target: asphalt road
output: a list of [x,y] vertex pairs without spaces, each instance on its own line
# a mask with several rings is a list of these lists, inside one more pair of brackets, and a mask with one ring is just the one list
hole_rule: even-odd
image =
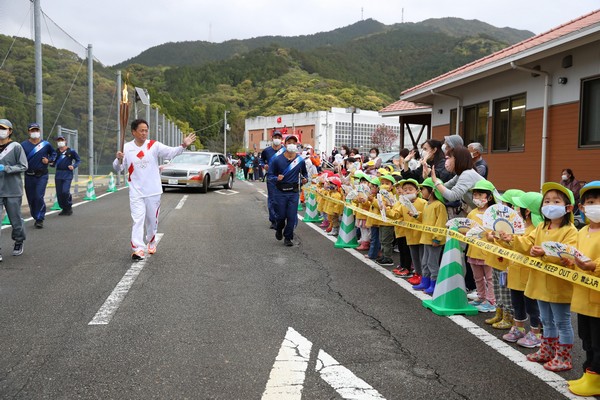
[[[582,350],[577,338],[575,371],[539,377],[519,366],[524,352],[512,345],[512,354],[477,325],[498,338],[502,334],[483,325],[484,316],[449,318],[439,317],[428,310],[386,270],[367,263],[358,252],[338,249],[318,230],[300,221],[293,248],[284,247],[268,228],[264,183],[234,182],[235,193],[213,190],[207,194],[168,190],[162,198],[159,232],[163,234],[157,253],[146,260],[137,277],[105,325],[89,325],[132,265],[129,249],[130,221],[127,189],[75,207],[71,218],[48,214],[44,230],[35,230],[29,220],[24,255],[11,257],[10,229],[3,229],[0,240],[4,260],[0,266],[0,399],[261,399],[271,377],[274,365],[287,332],[296,332],[311,347],[305,357],[306,379],[289,390],[301,388],[302,399],[380,398],[391,399],[562,399],[566,380],[578,377]],[[324,352],[340,364],[330,377],[320,368]],[[349,397],[341,388],[346,384],[360,386],[359,380],[372,389],[357,389],[364,397]],[[281,376],[286,376],[286,368],[274,368]],[[328,377],[341,382],[336,386]]]

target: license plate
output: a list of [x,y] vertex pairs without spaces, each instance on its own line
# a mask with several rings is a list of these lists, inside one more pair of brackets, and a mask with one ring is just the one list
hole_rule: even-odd
[[168,184],[172,185],[176,185],[178,184],[178,180],[176,179],[168,179]]

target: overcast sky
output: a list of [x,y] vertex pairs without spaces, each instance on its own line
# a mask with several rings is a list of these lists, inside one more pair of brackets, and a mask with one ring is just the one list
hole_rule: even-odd
[[[84,46],[93,45],[95,57],[106,65],[113,65],[137,55],[146,49],[167,42],[202,40],[215,42],[269,35],[295,36],[331,30],[352,24],[362,19],[372,18],[386,24],[401,23],[404,9],[404,22],[417,22],[428,18],[455,17],[480,20],[498,27],[509,27],[528,30],[538,34],[600,8],[600,0],[505,0],[501,1],[443,0],[238,0],[40,0],[44,13],[76,41]],[[30,0],[0,0],[0,33],[32,38]],[[45,21],[42,35],[44,42],[81,53],[81,47],[53,26],[52,21]]]

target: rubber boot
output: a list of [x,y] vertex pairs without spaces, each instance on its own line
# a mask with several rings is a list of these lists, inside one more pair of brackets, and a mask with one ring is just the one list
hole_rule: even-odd
[[573,393],[580,396],[589,397],[596,396],[600,395],[600,375],[594,372],[587,369],[583,376],[581,381],[577,384],[574,383],[569,386],[569,390]]
[[407,279],[407,282],[410,284],[415,286],[420,284],[421,282],[422,276],[418,274],[415,273],[412,278]]
[[428,277],[422,277],[420,284],[413,286],[412,289],[417,290],[423,290],[428,289],[431,283],[431,279]]
[[556,372],[571,370],[572,368],[572,356],[571,354],[573,346],[572,344],[558,344],[556,350],[554,358],[543,365],[544,368],[551,371]]
[[502,320],[492,324],[492,327],[496,329],[509,329],[513,326],[514,320],[512,314],[508,311],[503,310],[503,316]]
[[496,312],[494,316],[484,321],[485,323],[491,325],[502,320],[503,316],[503,312],[502,308],[498,307],[496,308]]
[[541,363],[545,363],[553,359],[558,345],[558,337],[549,338],[542,336],[542,342],[540,347],[538,351],[534,353],[528,354],[526,357],[529,361]]
[[587,370],[585,370],[583,375],[579,378],[575,380],[571,380],[567,381],[569,387],[570,386],[574,386],[578,385],[588,379],[588,375],[585,373],[589,371]]
[[424,293],[428,295],[433,295],[433,293],[435,289],[436,284],[436,280],[431,280],[430,283],[429,287],[426,289],[425,289]]

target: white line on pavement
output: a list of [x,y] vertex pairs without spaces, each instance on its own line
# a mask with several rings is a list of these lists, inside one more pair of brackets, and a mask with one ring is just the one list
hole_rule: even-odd
[[[107,325],[114,315],[138,276],[144,267],[150,255],[146,255],[144,260],[133,263],[93,318],[87,325]],[[156,238],[157,246],[160,241],[164,233],[157,233]]]
[[263,395],[261,400],[301,400],[302,394],[302,390],[309,361],[312,343],[297,332],[293,328],[289,327],[273,366]]
[[177,210],[181,209],[183,206],[189,195],[184,195],[182,199],[180,201],[175,208]]
[[[544,382],[569,399],[587,399],[589,398],[577,396],[570,392],[565,379],[559,375],[543,368],[542,364],[531,362],[526,359],[525,355],[481,328],[464,316],[456,315],[448,318],[508,359],[520,367],[531,373]],[[400,286],[408,292],[421,300],[431,299],[431,296],[426,295],[422,292],[413,290],[411,285],[403,279],[394,275],[393,273],[367,258],[361,253],[353,249],[344,249],[359,260]],[[330,236],[327,236],[324,231],[312,223],[307,223],[307,225],[334,243],[338,238]],[[298,214],[299,221],[304,217]]]
[[343,399],[368,400],[384,400],[385,398],[375,389],[363,380],[358,377],[323,350],[319,350],[315,371],[319,372],[322,379],[327,382],[330,386],[338,392]]

